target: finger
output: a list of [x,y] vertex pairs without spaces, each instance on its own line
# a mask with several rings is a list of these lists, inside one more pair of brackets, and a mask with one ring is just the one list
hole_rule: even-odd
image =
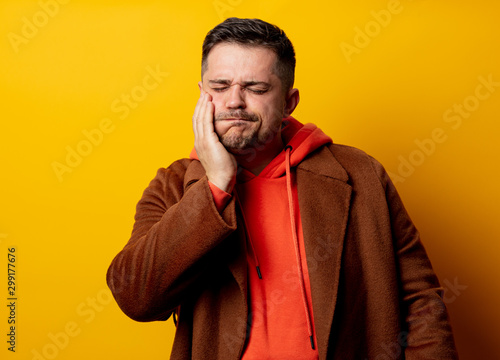
[[203,98],[203,94],[200,94],[200,96],[195,107],[194,113],[193,116],[193,122],[194,122],[198,121],[200,112],[200,110],[202,106],[204,100]]
[[195,108],[192,120],[193,129],[195,136],[195,138],[197,138],[199,134],[200,113],[203,106],[204,101],[204,97],[202,93],[200,93],[200,96],[196,105]]
[[205,118],[206,114],[207,100],[207,94],[203,92],[202,96],[202,100],[200,106],[198,115],[197,120],[197,129],[200,136],[202,137],[206,136],[207,132],[205,130],[205,126],[204,124],[206,120]]
[[207,94],[207,95],[203,117],[203,128],[204,134],[210,134],[214,132],[214,106],[210,99],[210,95]]
[[199,114],[199,110],[201,101],[201,95],[196,104],[192,118],[192,123],[193,131],[195,135],[195,139],[197,135],[197,127],[196,122],[197,124],[197,118]]

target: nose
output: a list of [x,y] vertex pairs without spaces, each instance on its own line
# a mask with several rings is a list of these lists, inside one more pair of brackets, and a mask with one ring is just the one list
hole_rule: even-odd
[[231,87],[230,87],[226,94],[227,94],[226,103],[226,107],[232,109],[236,109],[245,108],[246,106],[244,98],[243,90],[240,85],[237,84]]

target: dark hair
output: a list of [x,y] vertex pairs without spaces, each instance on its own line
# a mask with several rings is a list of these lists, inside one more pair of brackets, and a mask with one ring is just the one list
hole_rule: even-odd
[[220,43],[233,43],[245,46],[265,47],[275,52],[277,56],[277,61],[275,65],[275,70],[276,74],[281,80],[285,92],[293,87],[296,60],[295,59],[295,52],[292,44],[282,29],[276,26],[259,19],[241,19],[233,17],[225,20],[210,31],[205,38],[203,45],[202,56],[202,75],[206,71],[207,65],[207,57],[214,46]]

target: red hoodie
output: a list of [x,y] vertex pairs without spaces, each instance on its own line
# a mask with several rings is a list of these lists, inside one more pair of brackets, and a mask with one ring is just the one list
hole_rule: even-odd
[[[314,330],[313,313],[309,279],[305,253],[295,177],[294,168],[309,154],[332,140],[313,124],[303,125],[290,116],[283,121],[282,138],[286,146],[257,176],[244,169],[240,169],[235,190],[245,224],[248,237],[247,256],[249,266],[250,330],[249,339],[242,357],[243,360],[281,359],[294,360],[319,359]],[[219,211],[223,210],[231,196],[210,183],[215,202]],[[197,159],[194,149],[190,157]]]

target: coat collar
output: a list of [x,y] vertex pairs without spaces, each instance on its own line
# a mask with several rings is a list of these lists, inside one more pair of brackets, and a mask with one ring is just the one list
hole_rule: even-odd
[[314,156],[310,155],[300,163],[297,167],[297,169],[301,169],[306,171],[338,180],[346,183],[349,181],[349,177],[343,166],[339,163],[333,155],[328,146],[325,146],[320,149],[314,153]]

